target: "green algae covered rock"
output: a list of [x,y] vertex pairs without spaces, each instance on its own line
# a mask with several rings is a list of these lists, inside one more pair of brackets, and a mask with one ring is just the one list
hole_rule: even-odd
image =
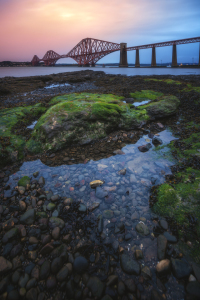
[[[35,127],[33,134],[27,145],[28,150],[34,152],[34,143],[38,145],[44,150],[56,150],[61,149],[65,146],[73,144],[77,144],[81,145],[89,143],[94,140],[104,137],[109,133],[115,130],[122,129],[127,130],[137,128],[139,127],[151,118],[163,116],[166,110],[166,116],[176,112],[177,105],[174,105],[174,111],[171,103],[178,103],[179,100],[175,97],[171,102],[169,95],[167,99],[156,100],[161,93],[154,93],[153,101],[158,101],[151,107],[152,103],[145,105],[141,105],[139,109],[135,109],[132,105],[123,102],[123,97],[119,97],[114,95],[102,95],[85,93],[64,95],[53,98],[50,103],[52,105],[47,111],[39,120]],[[158,111],[159,102],[162,108]],[[169,101],[171,105],[167,105]],[[176,98],[177,102],[174,100]]]
[[26,187],[27,184],[30,184],[30,178],[27,176],[23,176],[18,182],[18,186],[21,186]]

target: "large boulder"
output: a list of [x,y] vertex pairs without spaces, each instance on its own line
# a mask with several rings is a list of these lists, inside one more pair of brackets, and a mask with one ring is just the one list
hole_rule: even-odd
[[114,130],[121,129],[127,130],[139,127],[147,121],[147,120],[167,116],[174,114],[180,101],[174,96],[161,97],[158,101],[139,106],[139,108],[133,108],[128,104],[123,102],[123,97],[119,97],[114,95],[103,95],[84,93],[79,94],[72,94],[61,96],[54,98],[50,102],[52,105],[42,117],[38,121],[34,129],[32,136],[27,145],[28,151],[34,151],[34,149],[51,150],[56,150],[72,144],[86,144],[96,139],[104,137],[110,132]]

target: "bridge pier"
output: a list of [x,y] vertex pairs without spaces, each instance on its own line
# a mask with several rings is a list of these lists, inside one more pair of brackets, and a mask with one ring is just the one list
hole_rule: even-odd
[[172,67],[177,67],[177,51],[176,44],[173,44],[172,53]]
[[120,43],[120,60],[119,67],[128,67],[127,56],[127,52],[126,47],[127,49],[127,43]]
[[156,49],[154,45],[152,48],[152,54],[151,67],[156,67]]
[[135,67],[140,67],[140,63],[139,54],[139,49],[136,49],[135,63]]

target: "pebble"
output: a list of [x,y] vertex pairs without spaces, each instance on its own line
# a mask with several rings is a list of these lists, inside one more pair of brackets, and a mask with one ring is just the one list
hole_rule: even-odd
[[88,263],[87,259],[86,258],[82,256],[79,256],[75,258],[73,265],[73,267],[76,273],[77,272],[79,274],[80,274],[84,273],[87,269],[89,264]]

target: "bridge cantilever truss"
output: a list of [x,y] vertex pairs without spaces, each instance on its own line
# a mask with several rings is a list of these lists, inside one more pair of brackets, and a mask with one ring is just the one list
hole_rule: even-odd
[[[92,38],[87,38],[83,39],[70,51],[67,54],[61,55],[52,50],[47,51],[43,58],[39,59],[37,55],[34,56],[31,62],[33,66],[38,65],[40,61],[44,61],[45,65],[49,66],[54,65],[60,59],[69,57],[73,59],[80,65],[95,65],[96,62],[105,56],[111,53],[119,50],[124,52],[129,51],[136,50],[136,57],[138,54],[138,62],[139,60],[139,49],[143,49],[152,48],[154,51],[156,47],[161,47],[173,45],[171,46],[176,47],[176,45],[200,42],[200,37],[194,37],[196,38],[191,38],[171,41],[144,45],[138,46],[128,47],[120,48],[120,44],[96,39]],[[155,61],[155,56],[154,59]]]

